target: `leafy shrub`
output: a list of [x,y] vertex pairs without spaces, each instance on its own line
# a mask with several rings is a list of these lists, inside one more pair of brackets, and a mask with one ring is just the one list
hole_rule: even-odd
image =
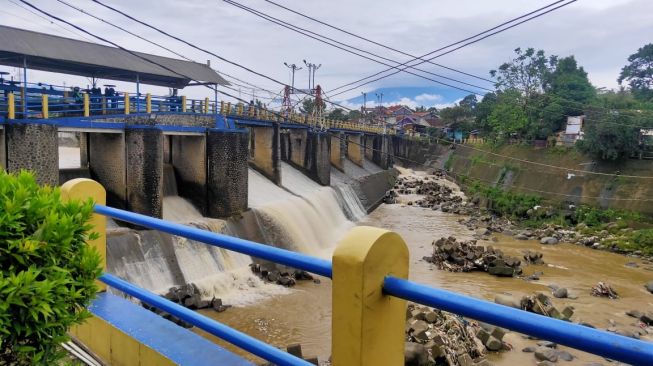
[[100,257],[97,251],[85,242],[97,238],[97,233],[88,233],[93,228],[88,223],[92,213],[92,202],[63,202],[58,188],[39,187],[30,173],[22,172],[14,176],[0,171],[0,365],[53,365],[63,356],[58,345],[67,339],[66,332],[70,326],[80,323],[89,316],[86,307],[98,291],[93,281],[101,274]]
[[541,198],[536,196],[518,193],[507,192],[497,187],[485,185],[477,181],[469,186],[469,192],[472,194],[478,194],[488,200],[488,209],[496,214],[511,217],[516,217],[521,218],[525,217],[528,210],[541,203]]

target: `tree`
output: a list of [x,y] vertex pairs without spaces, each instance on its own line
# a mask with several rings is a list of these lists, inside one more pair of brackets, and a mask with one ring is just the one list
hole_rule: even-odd
[[543,92],[548,75],[554,68],[557,62],[557,56],[552,56],[546,57],[543,50],[536,51],[532,48],[529,48],[524,51],[520,48],[514,50],[517,55],[514,59],[499,66],[498,70],[491,70],[490,74],[496,78],[497,82],[495,86],[499,90],[505,90],[512,89],[521,91],[526,102],[533,94]]
[[477,105],[475,109],[475,125],[477,129],[479,129],[484,136],[489,135],[492,130],[492,127],[489,122],[489,117],[498,102],[497,93],[487,93],[483,98]]
[[328,118],[336,120],[344,121],[347,120],[347,116],[345,115],[344,110],[339,108],[335,108],[335,109],[331,111],[328,115]]
[[494,107],[488,118],[488,122],[496,135],[502,138],[506,138],[512,135],[519,137],[524,137],[528,123],[528,117],[518,101],[521,96],[519,91],[513,89],[498,93],[497,98],[497,102]]
[[628,59],[629,64],[623,67],[618,80],[620,85],[626,80],[634,95],[638,100],[645,101],[649,101],[653,100],[653,43],[646,45],[638,50],[635,54],[630,55]]
[[458,104],[462,107],[470,112],[474,111],[478,103],[477,96],[474,94],[470,94],[463,98]]
[[588,103],[596,97],[596,90],[591,84],[586,73],[583,68],[578,66],[574,56],[569,56],[558,60],[555,70],[549,74],[546,87],[546,91],[556,97],[569,104],[571,109],[580,110],[576,115],[582,114],[583,105]]
[[454,129],[461,129],[469,131],[470,129],[470,124],[473,120],[473,115],[471,111],[457,104],[456,106],[444,108],[445,109],[440,110],[440,117],[446,125]]
[[350,110],[348,114],[347,115],[347,119],[350,120],[358,121],[362,116],[362,114],[360,111],[356,110]]
[[97,238],[96,234],[91,234],[89,221],[93,212],[93,202],[62,202],[58,188],[39,187],[30,173],[22,172],[15,176],[0,171],[0,266],[0,365],[56,365],[63,355],[59,346],[68,339],[67,332],[70,326],[80,323],[90,315],[86,309],[97,290],[95,282],[101,271],[99,254],[95,249],[86,244],[87,240]]
[[[302,106],[300,108],[300,112],[307,114],[313,114],[316,105],[315,104],[315,100],[313,99],[307,98],[302,102]],[[321,109],[323,110],[327,107],[323,100],[320,104]]]
[[419,106],[415,108],[415,112],[425,112],[428,110],[423,106]]
[[640,149],[639,142],[639,134],[640,130],[637,126],[641,126],[645,124],[643,118],[614,111],[610,113],[606,113],[602,110],[590,110],[587,114],[585,122],[584,132],[585,132],[583,140],[577,142],[577,146],[580,151],[596,156],[601,159],[606,160],[617,160],[626,158],[639,153]]

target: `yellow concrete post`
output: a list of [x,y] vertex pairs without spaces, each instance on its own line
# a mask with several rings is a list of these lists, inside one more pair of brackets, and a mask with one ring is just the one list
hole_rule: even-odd
[[232,110],[231,102],[228,102],[227,104],[226,111],[226,115],[230,115]]
[[207,97],[205,97],[204,102],[204,114],[208,114],[209,112],[209,98]]
[[11,93],[8,93],[8,102],[7,100],[8,106],[8,119],[15,119],[15,96],[13,92],[9,92]]
[[151,93],[147,93],[146,96],[146,113],[152,113],[152,100]]
[[220,114],[224,115],[225,113],[225,105],[224,101],[221,101],[220,104]]
[[237,112],[238,116],[243,116],[244,111],[244,107],[242,103],[240,103],[238,104],[238,108]]
[[83,96],[83,113],[84,117],[86,117],[90,116],[90,102],[89,95],[86,93],[84,93]]
[[130,115],[130,100],[129,95],[126,91],[124,94],[124,114],[128,115],[129,113]]
[[255,116],[255,107],[253,105],[249,105],[248,108],[248,116],[251,118]]
[[[92,199],[95,204],[106,205],[106,192],[103,186],[94,180],[83,178],[76,178],[68,181],[61,186],[61,196],[65,201],[74,200],[85,200]],[[98,238],[87,243],[96,248],[101,257],[101,263],[103,271],[106,271],[106,217],[98,214],[93,214],[91,220],[93,227],[92,231],[99,234]],[[95,281],[100,291],[106,291],[106,285],[99,281]]]
[[42,118],[47,119],[49,118],[48,96],[47,94],[42,94]]
[[186,112],[187,108],[187,103],[186,96],[181,96],[181,110],[182,112]]
[[404,334],[406,307],[406,301],[383,294],[382,288],[385,275],[390,275],[400,278],[408,278],[409,254],[406,244],[398,234],[378,228],[360,226],[352,229],[339,243],[333,255],[332,312],[332,365],[337,366],[350,366],[404,365]]
[[103,96],[101,99],[101,103],[102,113],[104,116],[106,113],[107,105],[107,101],[106,97]]

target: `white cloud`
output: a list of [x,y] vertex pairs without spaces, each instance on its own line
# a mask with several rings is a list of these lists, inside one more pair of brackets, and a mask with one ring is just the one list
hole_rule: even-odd
[[434,94],[422,93],[424,94],[417,95],[414,99],[415,101],[422,102],[427,102],[440,101],[444,98],[440,95],[438,94]]

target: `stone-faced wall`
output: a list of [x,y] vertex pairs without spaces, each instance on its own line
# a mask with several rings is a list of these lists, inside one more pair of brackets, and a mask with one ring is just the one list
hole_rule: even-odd
[[53,125],[37,124],[10,123],[5,125],[5,141],[7,154],[6,159],[7,163],[6,168],[9,172],[17,172],[23,169],[29,170],[35,173],[36,180],[40,184],[46,184],[52,186],[58,185],[59,177],[58,146],[58,136],[57,127]]
[[330,137],[328,133],[310,132],[308,135],[308,142],[306,152],[306,163],[304,167],[307,172],[309,177],[320,184],[326,186],[330,185]]
[[91,178],[97,181],[106,189],[107,195],[107,205],[122,209],[126,208],[127,193],[126,182],[125,135],[122,133],[88,133],[88,164],[90,171]]
[[364,148],[363,143],[362,134],[347,134],[347,157],[354,163],[359,166],[363,167],[364,155]]
[[125,133],[126,157],[127,209],[131,211],[158,218],[162,218],[163,182],[163,134],[161,130],[154,128],[126,128]]
[[330,161],[333,166],[340,171],[344,172],[344,161],[346,153],[346,138],[344,134],[340,132],[338,132],[331,135],[330,140]]
[[207,193],[206,188],[207,175],[206,148],[206,136],[192,136],[174,135],[169,137],[171,144],[171,162],[174,167],[178,190],[179,195],[188,199],[203,213],[206,214],[206,197]]
[[250,147],[250,161],[254,168],[271,180],[276,184],[281,185],[280,154],[280,136],[278,123],[271,127],[250,127],[253,137],[253,146]]
[[4,129],[0,129],[0,169],[5,169],[7,165],[6,157],[6,153],[5,134],[5,129],[3,128]]
[[78,134],[80,153],[80,167],[85,168],[89,166],[88,154],[89,142],[89,136],[88,138],[89,133],[81,132]]
[[244,212],[248,206],[248,153],[249,135],[246,130],[209,130],[207,134],[206,143],[207,165],[208,169],[207,176],[207,213],[209,217],[222,218],[232,216]]

